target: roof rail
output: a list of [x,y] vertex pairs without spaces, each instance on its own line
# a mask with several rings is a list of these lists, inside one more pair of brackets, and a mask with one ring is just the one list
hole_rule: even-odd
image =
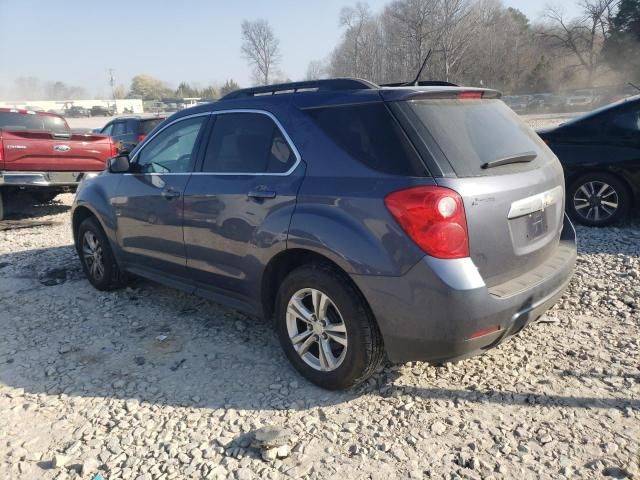
[[289,93],[293,93],[313,91],[329,91],[354,90],[377,89],[378,85],[363,79],[349,78],[336,78],[330,79],[306,81],[276,84],[236,90],[224,96],[219,100],[225,100],[249,97],[266,96]]
[[459,85],[452,83],[444,81],[434,81],[429,80],[425,81],[420,81],[416,84],[409,83],[403,82],[395,83],[381,84],[380,87],[390,87],[413,86],[441,86],[458,87]]

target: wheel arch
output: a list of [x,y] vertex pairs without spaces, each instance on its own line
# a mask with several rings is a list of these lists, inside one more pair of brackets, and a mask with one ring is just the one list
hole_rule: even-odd
[[74,242],[77,243],[77,236],[78,230],[82,222],[88,218],[95,218],[101,228],[107,237],[111,245],[112,250],[115,252],[113,241],[110,234],[110,230],[106,228],[99,214],[89,206],[83,203],[84,204],[79,205],[73,210],[72,217],[72,230]]
[[301,266],[316,263],[328,265],[332,268],[344,275],[360,295],[373,319],[374,317],[370,307],[365,297],[362,292],[344,269],[331,259],[321,254],[314,251],[301,248],[293,248],[282,251],[272,258],[266,266],[261,281],[261,301],[264,318],[269,319],[273,317],[278,288],[286,276],[295,269]]

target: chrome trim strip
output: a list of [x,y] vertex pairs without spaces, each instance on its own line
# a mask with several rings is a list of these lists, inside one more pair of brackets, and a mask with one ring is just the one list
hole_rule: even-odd
[[297,159],[287,172],[276,173],[223,172],[204,172],[172,173],[158,173],[124,174],[127,175],[205,175],[228,176],[288,176],[297,168],[301,161],[301,157],[299,151],[282,125],[276,117],[271,113],[265,110],[253,109],[229,109],[224,110],[200,113],[179,118],[166,125],[152,136],[145,140],[140,149],[136,151],[134,156],[130,162],[134,162],[138,155],[153,138],[170,126],[180,121],[195,117],[207,115],[219,115],[237,113],[252,113],[266,115],[274,122],[287,142]]
[[82,171],[76,172],[54,171],[50,172],[28,171],[0,171],[0,185],[13,186],[36,186],[40,187],[53,186],[74,186],[79,184],[83,179],[95,174],[101,173],[98,171],[92,171],[86,172]]
[[511,219],[523,216],[538,211],[543,210],[557,203],[562,203],[564,191],[562,186],[557,186],[557,187],[535,195],[516,201],[512,203],[508,215],[508,219]]

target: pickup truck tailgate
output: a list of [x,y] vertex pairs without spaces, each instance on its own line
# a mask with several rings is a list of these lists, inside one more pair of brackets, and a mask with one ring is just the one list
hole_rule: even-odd
[[104,169],[106,160],[114,155],[111,139],[107,136],[91,134],[74,134],[64,137],[44,131],[17,130],[1,130],[0,135],[4,152],[4,165],[0,167],[7,171],[67,171],[71,172],[86,171],[100,171]]

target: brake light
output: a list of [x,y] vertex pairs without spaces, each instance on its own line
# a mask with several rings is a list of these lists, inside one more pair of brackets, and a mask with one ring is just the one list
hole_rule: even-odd
[[145,135],[143,134],[139,134],[138,137],[138,143],[140,143],[145,139]]
[[4,147],[3,142],[0,138],[0,162],[3,162],[4,160]]
[[112,142],[111,141],[110,148],[110,158],[113,157],[117,156],[119,153],[119,151],[116,145]]
[[448,188],[433,186],[419,186],[393,192],[386,196],[384,201],[387,208],[402,228],[417,245],[426,253],[434,257],[445,259],[463,258],[469,256],[469,245],[466,218],[462,199],[458,193]]
[[481,99],[483,96],[484,92],[482,91],[466,91],[458,94],[457,95],[457,99],[461,100],[466,99]]

